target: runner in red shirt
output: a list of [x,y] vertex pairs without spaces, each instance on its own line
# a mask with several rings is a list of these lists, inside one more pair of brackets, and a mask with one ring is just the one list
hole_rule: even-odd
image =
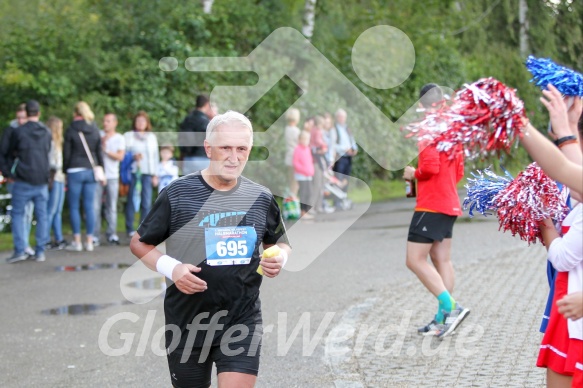
[[[438,152],[435,145],[419,143],[418,168],[407,166],[404,171],[404,178],[408,180],[417,179],[418,193],[417,202],[408,235],[406,265],[416,275],[423,284],[438,300],[439,306],[434,319],[427,325],[417,330],[424,335],[436,335],[441,338],[451,334],[469,313],[468,309],[464,308],[456,302],[452,296],[454,285],[454,270],[450,259],[453,225],[457,217],[462,214],[457,188],[457,184],[464,175],[464,156],[461,147],[450,154]],[[421,89],[420,96],[422,107],[429,111],[443,102],[443,92],[436,84],[428,84]],[[432,266],[426,259],[431,256]]]

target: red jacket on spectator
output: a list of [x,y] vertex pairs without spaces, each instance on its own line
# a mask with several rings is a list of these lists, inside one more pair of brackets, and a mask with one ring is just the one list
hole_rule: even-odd
[[435,145],[430,145],[424,148],[420,145],[420,151],[418,162],[418,166],[415,172],[415,177],[418,181],[416,211],[426,211],[440,213],[452,216],[458,216],[462,215],[460,201],[457,190],[457,184],[462,178],[464,174],[464,155],[461,147],[458,148],[450,155],[444,152],[438,152]]

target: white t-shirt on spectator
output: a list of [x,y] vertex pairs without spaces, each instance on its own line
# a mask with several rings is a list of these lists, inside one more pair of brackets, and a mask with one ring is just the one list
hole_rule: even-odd
[[[124,136],[118,133],[116,133],[110,138],[105,142],[105,151],[108,153],[115,153],[121,150],[125,151],[126,147]],[[104,153],[104,167],[106,179],[115,179],[119,178],[119,169],[120,161],[113,159]]]

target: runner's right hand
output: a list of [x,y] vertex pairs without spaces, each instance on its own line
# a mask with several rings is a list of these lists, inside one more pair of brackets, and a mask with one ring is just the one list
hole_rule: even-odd
[[172,272],[172,278],[175,283],[176,287],[182,292],[186,294],[192,294],[205,291],[207,288],[207,283],[193,274],[200,272],[202,268],[189,264],[178,264]]

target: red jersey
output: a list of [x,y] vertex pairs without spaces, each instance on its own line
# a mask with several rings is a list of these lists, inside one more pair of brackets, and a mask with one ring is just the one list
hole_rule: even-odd
[[435,145],[429,145],[420,152],[418,160],[418,167],[415,171],[415,177],[418,181],[416,211],[426,211],[440,213],[452,216],[458,216],[462,215],[460,201],[457,190],[457,184],[462,178],[464,174],[464,156],[462,148],[460,147],[450,155],[444,152],[438,152]]

